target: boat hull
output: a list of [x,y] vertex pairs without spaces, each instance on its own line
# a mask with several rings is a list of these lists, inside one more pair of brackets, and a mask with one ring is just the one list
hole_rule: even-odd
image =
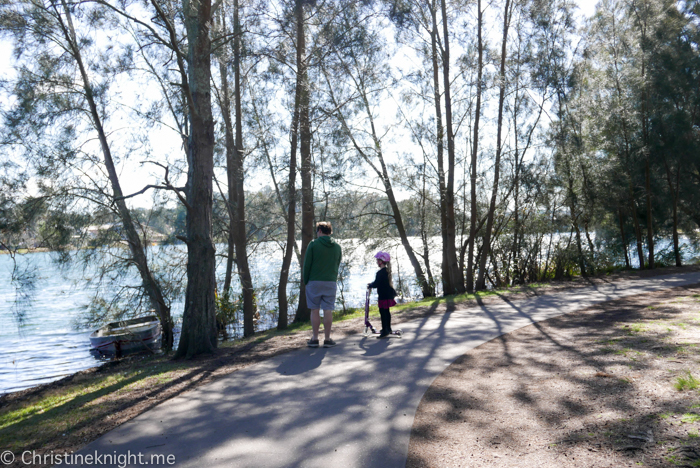
[[90,335],[90,342],[93,349],[102,354],[117,355],[145,350],[158,351],[161,346],[161,338],[162,332],[160,324],[156,316],[150,316],[124,321],[111,323],[97,330]]

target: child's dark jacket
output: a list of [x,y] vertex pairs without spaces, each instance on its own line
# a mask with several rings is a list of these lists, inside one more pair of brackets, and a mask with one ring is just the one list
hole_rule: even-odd
[[368,286],[371,288],[376,288],[378,293],[378,300],[390,299],[394,299],[397,294],[393,287],[390,286],[388,275],[386,268],[381,268],[376,274],[375,281]]

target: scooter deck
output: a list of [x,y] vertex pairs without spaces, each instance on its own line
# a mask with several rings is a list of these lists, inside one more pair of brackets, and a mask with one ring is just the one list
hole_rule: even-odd
[[[386,336],[389,338],[402,338],[402,334],[403,334],[402,330],[395,330],[390,334]],[[371,336],[373,335],[378,337],[380,333],[379,331],[371,331],[367,326],[363,335],[366,336]]]

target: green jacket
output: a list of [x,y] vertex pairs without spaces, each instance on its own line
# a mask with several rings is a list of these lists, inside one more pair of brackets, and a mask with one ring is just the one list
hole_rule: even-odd
[[308,245],[305,255],[303,269],[303,276],[304,284],[308,284],[309,281],[337,281],[339,266],[341,261],[342,255],[341,247],[329,236],[320,236]]

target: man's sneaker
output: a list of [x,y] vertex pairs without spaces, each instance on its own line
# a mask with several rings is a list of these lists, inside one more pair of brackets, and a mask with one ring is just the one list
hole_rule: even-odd
[[318,339],[314,340],[315,339],[309,339],[307,342],[307,346],[313,348],[318,348],[319,346],[319,341]]
[[332,339],[327,339],[329,340],[324,340],[324,344],[323,347],[325,348],[329,348],[335,346],[336,346],[337,343]]

